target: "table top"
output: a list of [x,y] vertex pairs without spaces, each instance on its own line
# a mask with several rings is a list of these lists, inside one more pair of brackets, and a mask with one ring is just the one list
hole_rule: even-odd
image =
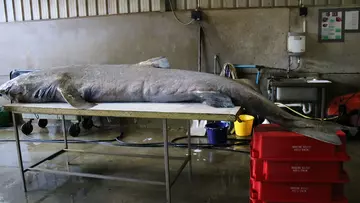
[[66,103],[14,103],[12,104],[7,104],[3,106],[6,111],[17,113],[51,114],[62,115],[96,116],[111,117],[121,117],[144,118],[150,118],[198,120],[235,121],[240,108],[241,107],[227,108],[217,108],[199,103],[100,103],[90,109],[77,109]]

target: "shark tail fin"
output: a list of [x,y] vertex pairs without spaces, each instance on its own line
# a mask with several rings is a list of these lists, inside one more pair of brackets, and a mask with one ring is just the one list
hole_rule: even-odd
[[322,127],[307,127],[303,128],[291,127],[292,128],[288,128],[288,130],[292,131],[317,140],[328,143],[336,145],[341,145],[342,143],[339,137],[336,133],[336,130],[332,129],[334,128]]

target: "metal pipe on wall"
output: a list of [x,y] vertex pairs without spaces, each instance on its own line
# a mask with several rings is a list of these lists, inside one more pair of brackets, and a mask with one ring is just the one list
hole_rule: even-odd
[[218,56],[216,55],[214,55],[214,61],[213,74],[216,74],[217,70]]
[[303,32],[306,33],[307,31],[307,21],[306,17],[303,17]]
[[203,71],[200,69],[202,69],[201,65],[202,55],[202,26],[200,24],[199,22],[198,27],[199,25],[198,34],[199,39],[198,40],[198,72],[199,72]]

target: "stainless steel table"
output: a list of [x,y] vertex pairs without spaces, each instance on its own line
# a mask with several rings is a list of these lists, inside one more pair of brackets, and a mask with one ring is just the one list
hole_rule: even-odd
[[[18,160],[23,186],[25,192],[27,192],[25,172],[44,172],[76,176],[96,178],[112,180],[136,182],[157,185],[164,185],[166,189],[166,202],[171,203],[171,188],[185,167],[189,164],[189,173],[191,176],[191,157],[190,134],[190,124],[188,121],[188,155],[185,157],[170,157],[176,159],[184,160],[177,172],[174,179],[170,181],[169,163],[169,152],[167,128],[167,119],[199,120],[230,121],[235,121],[241,107],[229,108],[214,108],[203,104],[195,103],[101,103],[90,109],[83,110],[74,108],[65,103],[45,103],[43,104],[10,104],[4,105],[4,109],[12,113],[13,117],[14,130],[16,141],[16,145]],[[65,115],[93,116],[116,117],[151,118],[158,119],[162,119],[162,127],[164,147],[164,156],[165,182],[113,176],[108,176],[95,174],[74,172],[40,168],[39,165],[60,155],[66,152],[73,152],[99,154],[137,157],[158,158],[160,156],[148,155],[140,155],[105,153],[83,150],[69,149],[67,140],[67,136],[65,122]],[[64,140],[64,148],[43,159],[27,168],[24,168],[21,154],[19,134],[15,116],[17,113],[32,113],[54,115],[62,115],[62,125]]]

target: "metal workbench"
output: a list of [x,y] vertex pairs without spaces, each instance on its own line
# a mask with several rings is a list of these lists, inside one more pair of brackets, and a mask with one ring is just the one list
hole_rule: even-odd
[[[24,191],[27,192],[25,176],[25,172],[43,172],[77,176],[113,180],[136,182],[157,185],[164,185],[166,189],[166,202],[171,203],[171,188],[185,167],[188,165],[190,176],[191,174],[191,157],[190,134],[190,127],[188,124],[188,152],[186,157],[170,157],[176,159],[184,160],[173,180],[170,180],[169,168],[169,152],[167,128],[167,119],[173,119],[196,120],[235,121],[241,107],[229,108],[214,108],[203,104],[195,103],[101,103],[91,109],[83,110],[74,108],[65,103],[45,103],[43,104],[10,104],[4,105],[5,110],[12,112],[13,116],[14,132],[16,140],[16,147],[18,156],[18,160]],[[96,116],[115,117],[149,118],[162,119],[162,127],[164,147],[164,156],[165,182],[121,177],[100,175],[96,174],[72,172],[68,171],[62,171],[40,168],[39,165],[60,155],[67,152],[73,152],[124,156],[154,158],[162,158],[162,157],[151,155],[135,155],[125,154],[103,153],[81,150],[69,149],[67,140],[67,136],[65,120],[65,115]],[[18,129],[15,117],[19,113],[34,113],[54,115],[62,115],[62,125],[64,140],[64,148],[43,159],[27,168],[24,168],[22,158]]]

